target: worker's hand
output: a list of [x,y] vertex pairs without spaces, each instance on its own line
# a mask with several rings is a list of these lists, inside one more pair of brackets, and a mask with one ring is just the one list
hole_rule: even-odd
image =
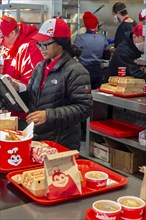
[[26,121],[29,125],[31,122],[34,122],[35,125],[39,125],[45,123],[46,121],[46,111],[44,110],[40,110],[42,111],[36,111],[29,114],[26,119]]

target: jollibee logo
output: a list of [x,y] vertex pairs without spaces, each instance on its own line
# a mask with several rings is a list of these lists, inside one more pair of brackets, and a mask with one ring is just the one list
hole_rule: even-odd
[[8,154],[12,154],[17,152],[18,150],[18,148],[16,147],[11,150],[8,150]]
[[54,31],[53,28],[54,27],[49,27],[47,31],[47,35],[52,36],[53,36]]
[[98,183],[97,185],[98,187],[103,186],[107,185],[106,184],[106,182],[101,182],[103,183]]
[[11,154],[10,159],[9,157],[8,162],[10,165],[17,166],[22,162],[22,159],[20,155],[18,154],[16,156],[17,151],[18,152],[18,148],[16,147],[14,148],[13,148],[7,151],[9,155],[10,154]]
[[101,220],[116,220],[116,217],[110,217],[105,214],[101,214],[101,215],[97,213],[96,218],[100,219]]

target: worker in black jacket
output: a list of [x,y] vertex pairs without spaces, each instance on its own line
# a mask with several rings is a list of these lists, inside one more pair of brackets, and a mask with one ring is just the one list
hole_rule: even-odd
[[114,47],[116,48],[119,44],[120,43],[122,42],[125,37],[126,32],[128,32],[132,30],[132,27],[136,25],[136,21],[129,17],[128,12],[128,11],[125,4],[122,2],[117,2],[113,5],[112,10],[112,12],[114,16],[114,21],[115,23],[119,22],[120,23],[116,31],[114,42]]
[[104,81],[107,82],[110,75],[111,76],[118,75],[118,67],[126,67],[126,74],[127,76],[131,76],[137,78],[141,78],[146,80],[146,74],[143,70],[135,61],[136,59],[141,57],[141,56],[144,52],[144,42],[145,40],[143,34],[143,24],[141,23],[142,24],[137,24],[137,25],[133,27],[132,31],[119,45],[115,51],[109,64],[108,71],[107,69],[106,77]]
[[71,35],[69,26],[64,21],[59,18],[54,18],[46,21],[41,27],[38,33],[32,38],[37,41],[37,44],[44,58],[44,60],[37,65],[34,71],[27,89],[28,96],[27,103],[30,112],[28,115],[26,120],[28,124],[34,122],[35,126],[34,131],[34,140],[50,140],[61,144],[71,149],[80,149],[81,128],[80,124],[88,118],[90,114],[92,104],[90,78],[88,71],[72,56],[78,55],[78,49],[71,46]]

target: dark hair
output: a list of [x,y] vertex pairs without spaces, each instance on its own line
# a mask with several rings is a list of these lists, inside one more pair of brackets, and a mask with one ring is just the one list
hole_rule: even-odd
[[119,13],[123,16],[128,14],[128,12],[126,8],[126,5],[125,4],[121,2],[118,2],[114,4],[112,10],[115,14],[118,13]]
[[58,45],[62,46],[64,50],[68,51],[72,57],[76,57],[74,56],[79,57],[81,54],[81,49],[75,45],[71,44],[71,39],[69,38],[55,38],[57,37],[53,38],[56,42]]

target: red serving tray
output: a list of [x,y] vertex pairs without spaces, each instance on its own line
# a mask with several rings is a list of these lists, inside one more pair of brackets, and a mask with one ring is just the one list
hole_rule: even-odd
[[[119,174],[92,161],[88,160],[77,159],[76,161],[78,165],[78,167],[81,172],[83,177],[82,188],[82,194],[80,195],[72,196],[64,198],[61,198],[49,200],[46,198],[45,197],[39,198],[36,197],[27,191],[23,186],[16,183],[11,177],[17,174],[22,174],[24,171],[29,170],[33,170],[33,168],[29,169],[21,170],[14,171],[7,174],[7,179],[11,182],[18,188],[20,189],[20,191],[24,193],[33,200],[38,203],[44,205],[51,205],[68,201],[76,199],[82,198],[93,195],[97,194],[102,193],[120,188],[127,184],[128,182],[127,178]],[[115,181],[117,182],[112,185],[109,185],[101,188],[99,189],[90,189],[86,187],[85,173],[92,170],[96,170],[106,172],[109,176],[110,179]],[[42,165],[41,169],[43,167]]]
[[[0,172],[4,172],[5,173],[16,170],[22,169],[26,169],[31,167],[34,168],[32,167],[37,167],[42,166],[42,164],[32,162],[32,163],[29,164],[29,165],[19,168],[21,167],[16,167],[8,169],[2,169],[4,168],[0,167]],[[53,148],[55,148],[59,151],[57,152],[63,152],[71,150],[57,143],[56,142],[43,140],[44,141],[39,141],[45,143],[49,145]],[[77,155],[76,156],[77,158]]]
[[[85,213],[85,219],[88,220],[97,220],[96,215],[96,214],[92,208],[89,208]],[[145,216],[144,215],[143,220],[146,220]],[[146,208],[145,209],[146,211]]]
[[139,132],[143,130],[143,128],[138,126],[133,125],[122,121],[116,120],[101,120],[99,121],[91,121],[90,124],[90,128],[93,130],[95,130],[114,137],[121,138],[131,137],[138,136]]
[[137,94],[124,94],[113,92],[108,91],[103,89],[97,88],[98,91],[101,92],[109,94],[112,94],[119,97],[127,98],[140,97],[146,96],[146,94],[145,93]]

